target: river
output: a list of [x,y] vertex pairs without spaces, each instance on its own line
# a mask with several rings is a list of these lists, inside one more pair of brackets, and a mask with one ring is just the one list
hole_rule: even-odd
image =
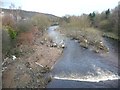
[[54,41],[55,42],[59,44],[60,41],[63,40],[66,46],[66,47],[63,52],[63,55],[62,55],[54,66],[51,72],[50,71],[50,75],[52,75],[53,79],[47,86],[47,88],[113,88],[113,87],[117,88],[118,86],[118,81],[120,78],[118,74],[118,68],[119,70],[118,63],[118,53],[116,53],[118,49],[117,44],[111,43],[109,42],[111,41],[105,38],[103,41],[110,49],[109,53],[103,54],[98,54],[88,49],[84,49],[83,47],[80,47],[79,43],[75,42],[75,40],[70,40],[69,38],[63,37],[60,33],[55,30],[59,26],[53,26],[48,29],[48,32],[51,37]]

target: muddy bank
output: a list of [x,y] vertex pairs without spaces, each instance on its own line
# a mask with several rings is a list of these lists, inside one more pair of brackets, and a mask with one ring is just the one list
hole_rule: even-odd
[[37,37],[33,44],[31,45],[21,45],[17,48],[20,52],[22,54],[18,57],[14,55],[10,57],[4,58],[2,65],[3,66],[2,73],[2,84],[3,88],[45,88],[47,84],[47,83],[51,81],[51,77],[47,76],[47,75],[52,67],[56,63],[56,59],[57,61],[60,55],[61,57],[62,51],[64,49],[51,46],[52,43],[51,43],[46,35],[41,37],[42,36]]

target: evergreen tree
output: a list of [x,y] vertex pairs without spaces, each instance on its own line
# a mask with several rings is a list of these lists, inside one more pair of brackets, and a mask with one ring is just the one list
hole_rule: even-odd
[[106,17],[107,19],[110,14],[110,10],[109,9],[105,11]]

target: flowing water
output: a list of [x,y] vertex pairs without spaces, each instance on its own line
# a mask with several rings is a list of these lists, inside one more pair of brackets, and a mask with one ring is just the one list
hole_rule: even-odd
[[85,48],[80,47],[79,43],[75,42],[74,40],[70,40],[69,38],[64,37],[59,33],[55,30],[59,26],[53,26],[48,29],[49,36],[50,35],[54,42],[56,42],[58,45],[61,41],[61,40],[65,42],[66,47],[64,50],[63,54],[56,64],[54,66],[50,74],[52,75],[53,79],[47,86],[47,88],[101,88],[101,87],[105,88],[118,87],[118,81],[120,78],[118,74],[118,57],[117,48],[114,48],[115,44],[111,44],[108,39],[104,39],[104,43],[110,48],[110,52],[106,54],[98,54],[88,49],[83,49]]

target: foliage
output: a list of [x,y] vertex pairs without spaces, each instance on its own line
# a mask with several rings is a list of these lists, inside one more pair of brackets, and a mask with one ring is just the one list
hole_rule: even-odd
[[94,24],[94,20],[96,15],[94,11],[93,13],[91,13],[88,15],[91,22],[91,26],[92,25]]
[[103,20],[99,22],[99,28],[104,30],[105,31],[110,31],[108,32],[112,31],[112,26],[111,28],[112,23],[110,22],[108,21],[110,20]]
[[[79,16],[70,16],[67,21],[70,21],[66,23],[62,23],[61,25],[63,26],[72,27],[70,28],[77,27],[80,29],[84,29],[90,26],[90,22],[87,16],[88,15],[83,15]],[[66,21],[66,20],[67,19],[63,20]]]
[[70,16],[64,16],[60,18],[59,21],[60,24],[69,23],[70,23]]
[[94,20],[93,19],[96,15],[94,11],[93,13],[91,13],[88,15],[90,19],[90,20]]
[[14,53],[16,52],[12,53],[14,48],[15,48],[16,44],[16,41],[17,33],[14,29],[9,26],[5,26],[7,27],[3,27],[2,32],[2,49],[3,57],[7,57],[5,56],[9,57],[13,54],[16,54]]
[[30,20],[23,20],[25,21],[21,21],[17,23],[17,28],[19,33],[23,32],[27,32],[30,31],[33,26],[32,21]]
[[10,50],[11,44],[10,38],[8,33],[7,30],[3,29],[2,30],[2,52],[5,56],[6,52],[8,52]]
[[105,11],[106,17],[107,19],[110,14],[110,10],[109,9]]
[[32,17],[32,21],[33,25],[36,25],[37,26],[39,30],[44,31],[47,27],[51,25],[50,19],[45,15],[43,14],[36,14],[36,15]]
[[105,32],[110,32],[116,34],[116,36],[120,36],[120,34],[118,30],[120,29],[118,29],[119,25],[118,21],[119,19],[118,13],[120,10],[119,6],[120,6],[119,4],[118,6],[111,10],[109,9],[106,10],[101,13],[95,13],[95,15],[94,20],[91,13],[89,14],[89,18],[92,24],[92,26],[94,26],[96,28],[103,30]]
[[4,15],[6,16],[2,17],[2,25],[5,26],[15,27],[15,21],[12,16],[13,15]]
[[14,29],[9,26],[7,26],[8,33],[11,39],[16,39],[17,35],[17,33]]

